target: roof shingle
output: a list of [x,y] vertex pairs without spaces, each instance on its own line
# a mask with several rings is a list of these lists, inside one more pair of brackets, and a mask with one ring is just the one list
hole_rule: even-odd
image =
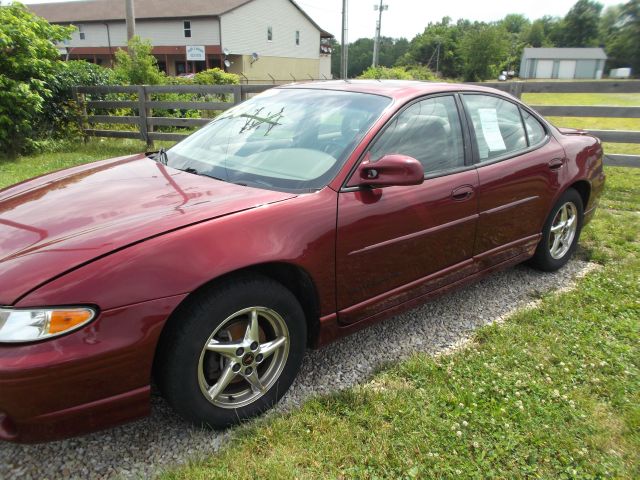
[[[50,22],[54,23],[117,20],[125,20],[125,2],[121,0],[90,0],[88,1],[73,1],[54,3],[31,4],[26,6],[37,15],[45,18]],[[177,18],[203,16],[217,16],[234,9],[253,0],[135,0],[135,13],[136,19],[166,18]]]

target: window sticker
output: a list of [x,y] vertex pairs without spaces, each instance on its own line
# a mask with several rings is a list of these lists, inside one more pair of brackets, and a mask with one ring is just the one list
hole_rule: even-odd
[[495,108],[480,108],[478,111],[480,118],[482,132],[489,151],[502,151],[507,149],[498,124],[497,112]]

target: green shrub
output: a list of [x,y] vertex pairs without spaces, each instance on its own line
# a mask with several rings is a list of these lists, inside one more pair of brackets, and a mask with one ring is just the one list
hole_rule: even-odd
[[380,66],[376,67],[370,67],[363,72],[358,78],[365,79],[393,79],[410,80],[412,79],[411,75],[406,72],[403,67],[393,67],[391,68],[387,67]]
[[212,68],[195,74],[192,80],[194,84],[209,85],[239,84],[239,76],[232,73],[228,73],[221,69],[217,68]]
[[404,67],[406,72],[415,80],[432,81],[436,79],[436,77],[432,71],[428,67],[421,65],[411,64]]
[[166,83],[166,75],[160,71],[157,64],[157,60],[151,53],[153,48],[150,41],[141,39],[139,36],[135,36],[128,42],[127,51],[119,49],[115,52],[115,65],[114,69],[116,77],[122,84],[139,85],[153,85]]
[[70,36],[73,27],[55,26],[29,12],[22,4],[16,3],[0,8],[0,152],[11,156],[16,154],[34,149],[37,145],[38,127],[45,104],[52,96],[50,85],[54,80],[60,63],[58,50],[55,45]]
[[47,83],[51,91],[51,97],[44,105],[39,127],[39,136],[61,137],[66,136],[71,132],[76,133],[77,127],[76,119],[79,112],[73,94],[73,87],[78,85],[87,86],[113,85],[117,83],[114,71],[82,60],[62,62],[57,63],[55,76]]
[[370,67],[361,74],[358,78],[365,79],[388,79],[411,80],[433,80],[435,77],[431,71],[426,66],[414,65],[409,65],[405,66],[398,66],[390,68],[381,66],[375,67]]

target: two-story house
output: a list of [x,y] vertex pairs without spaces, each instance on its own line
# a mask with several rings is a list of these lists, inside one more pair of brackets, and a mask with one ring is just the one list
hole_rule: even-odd
[[[325,44],[332,35],[323,30],[292,0],[135,0],[136,34],[151,41],[160,68],[170,75],[198,72],[207,68],[218,67],[241,75],[250,80],[279,80],[331,78],[330,65],[330,51]],[[85,59],[99,64],[110,65],[118,48],[126,48],[127,41],[124,0],[87,0],[56,3],[32,4],[28,6],[34,13],[55,24],[74,25],[76,29],[60,51],[69,59]]]

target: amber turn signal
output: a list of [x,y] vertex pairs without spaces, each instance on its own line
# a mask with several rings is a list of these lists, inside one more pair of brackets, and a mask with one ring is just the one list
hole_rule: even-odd
[[56,310],[52,312],[49,324],[49,334],[54,334],[63,332],[73,328],[91,319],[94,313],[91,310]]

